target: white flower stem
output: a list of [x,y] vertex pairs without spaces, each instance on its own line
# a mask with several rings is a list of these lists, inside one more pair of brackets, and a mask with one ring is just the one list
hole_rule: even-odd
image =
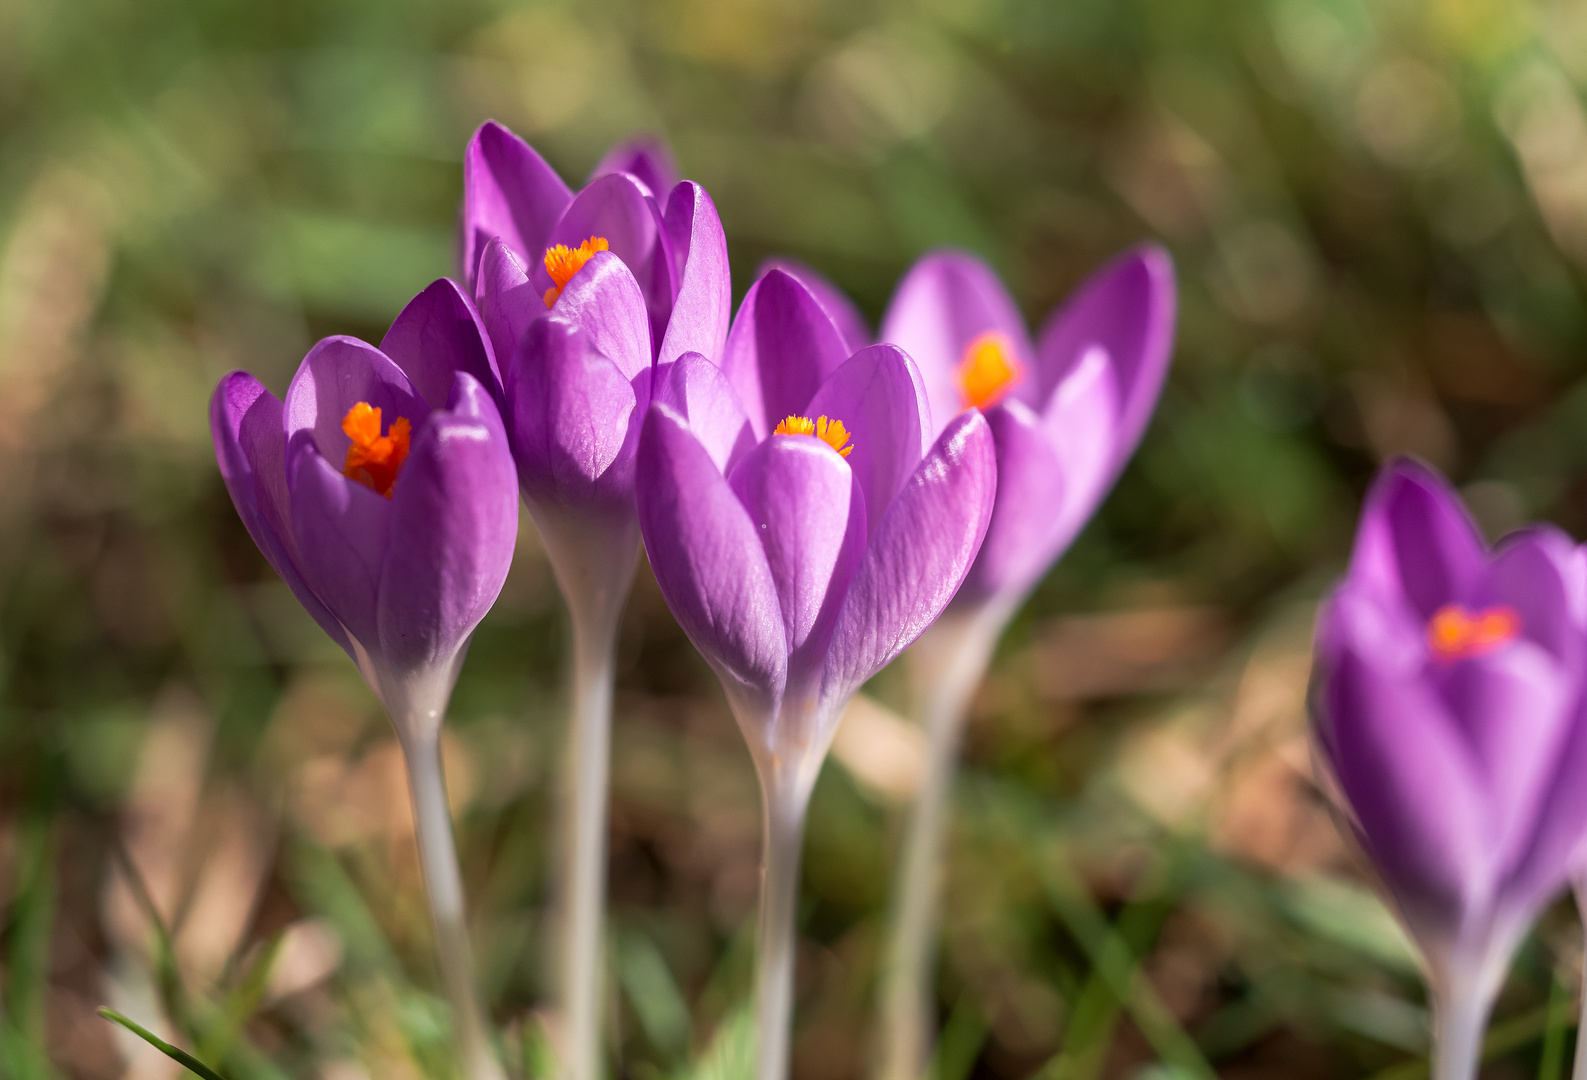
[[1433,1037],[1431,1080],[1475,1080],[1480,1065],[1487,1019],[1492,997],[1481,979],[1453,979],[1446,993],[1435,993],[1433,1004]]
[[[1580,1010],[1576,1034],[1573,1070],[1573,1080],[1587,1080],[1587,959],[1584,959],[1584,977],[1580,1003]],[[1579,917],[1587,928],[1587,878],[1579,876],[1574,883],[1575,899]]]
[[881,1035],[879,1080],[922,1080],[934,1031],[932,973],[936,943],[944,830],[969,699],[984,675],[991,651],[1007,617],[1007,609],[980,608],[964,613],[948,612],[918,641],[911,658],[928,746],[926,769],[916,803],[908,823],[895,882],[894,908],[881,992]]
[[601,1061],[600,1047],[610,745],[616,636],[620,602],[607,612],[573,611],[573,715],[569,738],[563,822],[563,892],[559,923],[563,946],[560,961],[561,1006],[565,1024],[563,1074],[566,1080],[598,1080]]
[[467,1080],[505,1080],[505,1075],[490,1046],[490,1039],[478,993],[465,915],[464,890],[453,833],[442,768],[439,724],[407,724],[397,723],[407,769],[420,863],[431,911],[440,967],[452,1012],[454,1032]]
[[796,781],[780,784],[769,768],[763,776],[763,831],[762,876],[759,917],[756,995],[757,1034],[757,1080],[786,1080],[789,1070],[790,1044],[797,937],[796,921],[803,832],[810,785]]

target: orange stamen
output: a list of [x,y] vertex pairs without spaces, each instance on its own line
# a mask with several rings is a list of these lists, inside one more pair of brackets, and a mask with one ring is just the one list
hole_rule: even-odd
[[1013,344],[1006,334],[996,331],[986,331],[974,338],[965,348],[959,365],[955,372],[955,381],[965,407],[985,408],[997,404],[1021,375],[1021,366],[1018,362]]
[[343,473],[348,478],[358,482],[389,498],[394,484],[410,449],[411,425],[408,419],[400,417],[393,421],[386,436],[381,434],[382,410],[360,400],[343,417],[342,430],[352,441],[347,451]]
[[812,435],[826,443],[846,458],[854,449],[853,445],[848,445],[850,434],[841,420],[831,419],[823,415],[813,421],[806,417],[791,414],[781,421],[773,431],[773,435]]
[[1518,637],[1522,622],[1517,612],[1508,606],[1496,606],[1474,613],[1458,604],[1449,604],[1440,608],[1428,622],[1427,631],[1428,648],[1438,660],[1450,662],[1481,656]]
[[610,250],[606,238],[592,235],[589,239],[581,243],[575,249],[561,244],[546,248],[544,259],[544,266],[555,285],[544,293],[543,299],[547,308],[552,307],[568,282],[598,252]]

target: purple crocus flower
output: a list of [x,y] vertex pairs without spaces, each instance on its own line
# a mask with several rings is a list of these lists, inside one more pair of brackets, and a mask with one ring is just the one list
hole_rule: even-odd
[[994,603],[1016,604],[1079,532],[1133,453],[1151,415],[1163,383],[1171,351],[1175,313],[1173,264],[1161,248],[1147,246],[1127,251],[1094,273],[1046,322],[1034,348],[1019,311],[988,266],[968,253],[938,252],[920,259],[900,283],[884,318],[880,339],[900,346],[917,360],[939,425],[970,405],[985,411],[998,447],[999,493],[985,544],[955,606]]
[[498,382],[492,350],[474,307],[460,287],[445,279],[432,284],[402,311],[378,349],[351,337],[326,337],[305,356],[282,401],[245,371],[223,377],[211,401],[211,427],[219,467],[237,511],[263,554],[326,633],[347,651],[393,720],[407,763],[421,860],[464,1065],[471,1080],[498,1080],[503,1074],[491,1053],[473,979],[462,892],[438,754],[441,721],[471,635],[499,594],[511,562],[517,531],[516,474],[495,397]]
[[1454,1079],[1475,1076],[1483,1025],[1514,948],[1540,909],[1564,888],[1587,823],[1587,727],[1581,714],[1587,621],[1587,556],[1556,528],[1540,524],[1511,535],[1490,552],[1447,482],[1427,467],[1401,459],[1386,466],[1367,497],[1347,575],[1323,604],[1317,628],[1312,700],[1321,763],[1346,807],[1351,825],[1426,961],[1435,1011],[1435,1076]]
[[574,195],[531,147],[498,125],[488,122],[473,136],[465,160],[463,255],[503,376],[504,413],[523,494],[572,617],[575,689],[564,847],[569,859],[562,888],[560,997],[565,1029],[563,1073],[572,1080],[594,1080],[600,1074],[601,938],[604,887],[608,752],[615,639],[640,545],[634,502],[635,455],[641,422],[651,401],[653,364],[669,364],[687,352],[720,355],[728,332],[731,287],[725,240],[715,207],[700,185],[678,181],[667,150],[654,140],[625,144],[609,152],[584,190]]
[[901,856],[898,906],[884,986],[882,1080],[915,1080],[925,1069],[933,1010],[930,971],[943,820],[967,704],[1007,620],[1094,512],[1134,451],[1155,405],[1169,363],[1175,312],[1174,272],[1166,252],[1150,245],[1125,252],[1094,273],[1047,321],[1034,346],[1018,309],[988,265],[963,252],[938,252],[922,257],[901,281],[884,317],[880,339],[900,346],[917,361],[938,425],[970,407],[982,409],[993,433],[998,467],[998,493],[985,542],[953,604],[916,649],[920,703],[930,743],[928,768]]
[[992,433],[979,411],[962,411],[936,436],[921,374],[901,348],[878,344],[850,354],[839,330],[815,296],[784,270],[771,269],[754,284],[739,311],[719,366],[698,355],[686,355],[662,373],[640,437],[636,490],[641,529],[657,581],[677,620],[717,674],[749,746],[763,786],[765,827],[758,989],[760,1080],[779,1080],[786,1072],[798,851],[808,797],[845,705],[861,684],[896,656],[940,615],[964,578],[984,535],[996,484]]

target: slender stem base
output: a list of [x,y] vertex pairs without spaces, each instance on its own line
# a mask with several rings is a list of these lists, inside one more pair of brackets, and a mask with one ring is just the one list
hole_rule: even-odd
[[927,766],[915,807],[908,824],[895,883],[894,909],[880,1004],[881,1038],[879,1080],[922,1080],[934,1030],[932,976],[937,929],[941,863],[945,823],[969,700],[984,674],[994,644],[1008,612],[983,608],[964,613],[948,612],[918,641],[913,658],[919,705],[928,742]]
[[600,1069],[600,1032],[606,880],[609,769],[615,646],[617,619],[613,616],[574,614],[574,713],[570,732],[563,817],[564,839],[563,893],[559,924],[563,936],[559,982],[565,1027],[562,1075],[568,1080],[598,1080]]
[[[1587,959],[1584,959],[1584,974],[1580,1005],[1580,1012],[1577,1027],[1572,1080],[1587,1080]],[[1575,898],[1579,916],[1587,928],[1587,878],[1578,877],[1575,883]]]
[[1480,1066],[1487,1018],[1491,1003],[1491,995],[1474,979],[1464,985],[1454,987],[1449,993],[1436,996],[1433,1007],[1433,1050],[1431,1066],[1431,1080],[1475,1080]]
[[452,1010],[454,1030],[465,1075],[471,1080],[505,1080],[504,1074],[493,1053],[478,993],[465,915],[464,892],[447,799],[439,743],[439,724],[423,726],[428,730],[406,731],[398,724],[407,769],[420,863],[431,911],[440,967]]
[[759,917],[756,998],[757,1030],[757,1080],[786,1080],[789,1068],[794,979],[797,946],[796,919],[803,831],[809,795],[808,785],[794,783],[792,791],[780,790],[782,784],[763,782],[763,828],[762,881]]

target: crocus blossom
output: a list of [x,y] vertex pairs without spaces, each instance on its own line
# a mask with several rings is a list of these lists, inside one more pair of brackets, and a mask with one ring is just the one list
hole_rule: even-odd
[[495,362],[473,306],[457,285],[443,278],[421,293],[396,320],[379,349],[351,337],[324,338],[304,358],[282,401],[245,371],[224,377],[212,400],[211,421],[217,459],[236,508],[262,552],[323,629],[351,655],[376,693],[396,712],[418,695],[430,706],[445,701],[470,635],[500,593],[516,538],[516,482],[507,437],[494,397]]
[[1587,602],[1587,559],[1562,532],[1536,524],[1488,550],[1448,483],[1425,466],[1400,459],[1384,469],[1367,497],[1347,575],[1324,603],[1317,627],[1312,701],[1321,760],[1348,812],[1349,821],[1427,963],[1435,1005],[1440,1077],[1472,1077],[1485,1016],[1519,939],[1542,906],[1564,889],[1587,822],[1587,729],[1581,713]]
[[991,430],[979,411],[963,411],[936,436],[924,384],[912,360],[896,346],[876,345],[849,354],[844,335],[811,291],[785,270],[772,268],[751,286],[718,363],[688,354],[659,372],[640,440],[635,485],[641,528],[658,585],[679,623],[717,674],[750,748],[763,789],[764,840],[757,985],[759,1080],[783,1080],[787,1066],[799,852],[807,800],[845,705],[861,684],[911,643],[941,613],[959,587],[984,536],[997,481]]
[[1149,246],[1129,250],[1095,272],[1046,322],[1034,347],[1018,310],[990,268],[968,253],[940,252],[922,257],[900,283],[883,320],[881,340],[899,345],[917,361],[939,425],[972,405],[985,412],[997,446],[999,490],[987,539],[957,601],[959,607],[998,601],[1011,604],[1024,596],[1089,519],[1138,444],[1160,393],[1171,351],[1176,303],[1172,263],[1162,249]]
[[224,377],[211,400],[211,427],[219,467],[237,511],[261,551],[314,619],[350,655],[394,722],[407,766],[420,857],[464,1070],[470,1080],[501,1080],[474,983],[462,890],[439,756],[440,724],[471,635],[499,594],[512,559],[517,529],[517,476],[496,399],[500,383],[490,344],[469,297],[453,282],[441,279],[404,308],[378,349],[352,337],[326,337],[306,355],[282,401],[245,371]]

